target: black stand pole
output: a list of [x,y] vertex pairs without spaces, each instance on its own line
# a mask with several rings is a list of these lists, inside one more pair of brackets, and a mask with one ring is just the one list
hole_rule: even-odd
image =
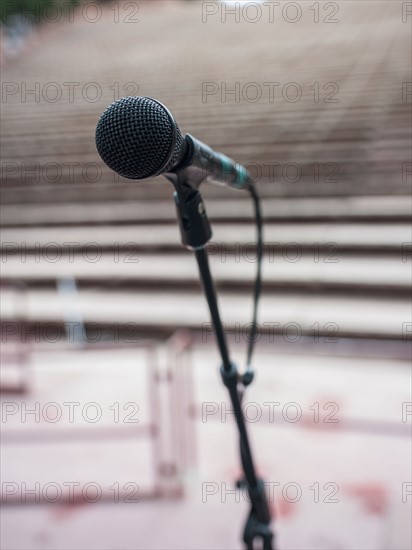
[[254,540],[259,537],[263,540],[263,550],[272,550],[272,533],[269,526],[270,522],[270,513],[266,498],[263,481],[257,478],[241,406],[241,401],[238,389],[238,373],[236,365],[230,361],[227,347],[218,309],[215,290],[209,268],[207,254],[204,247],[195,251],[203,286],[214,326],[222,359],[221,375],[224,383],[228,389],[235,416],[236,422],[239,430],[241,459],[245,478],[238,483],[238,487],[247,487],[252,507],[245,526],[243,539],[246,545],[247,550],[254,550]]
[[196,258],[203,287],[216,333],[218,345],[222,361],[220,372],[224,383],[228,389],[239,432],[241,461],[245,477],[237,483],[238,488],[247,488],[251,504],[251,509],[244,530],[243,537],[247,550],[253,550],[255,541],[263,541],[263,550],[273,550],[272,540],[273,534],[270,528],[271,518],[263,481],[257,478],[244,418],[241,406],[241,395],[239,389],[239,375],[236,365],[230,360],[228,348],[219,312],[215,288],[210,271],[207,254],[205,247],[212,235],[203,200],[198,190],[188,185],[188,174],[182,173],[167,175],[168,179],[174,184],[176,191],[174,195],[183,245],[195,251]]

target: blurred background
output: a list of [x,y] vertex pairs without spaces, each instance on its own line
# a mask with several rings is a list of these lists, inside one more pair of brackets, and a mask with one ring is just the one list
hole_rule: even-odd
[[[241,532],[249,507],[246,496],[233,488],[241,473],[233,417],[218,370],[219,358],[193,255],[181,246],[170,185],[163,177],[142,181],[123,180],[104,166],[95,148],[94,134],[99,115],[110,102],[127,95],[151,96],[167,104],[182,129],[248,167],[262,196],[265,225],[266,256],[255,360],[257,375],[243,402],[258,470],[267,483],[278,549],[411,549],[411,300],[411,38],[412,2],[396,1],[203,2],[196,0],[85,2],[1,2],[2,125],[1,314],[2,548],[7,549],[241,549]],[[214,231],[209,251],[232,356],[243,368],[252,311],[252,286],[256,265],[252,204],[246,194],[204,184],[202,191]]]

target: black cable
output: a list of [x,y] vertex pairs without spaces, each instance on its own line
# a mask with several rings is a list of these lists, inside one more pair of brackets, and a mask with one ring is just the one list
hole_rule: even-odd
[[249,336],[249,340],[246,364],[246,371],[252,371],[252,358],[257,332],[257,318],[258,306],[261,292],[262,282],[262,270],[263,248],[263,222],[260,199],[255,187],[252,183],[249,188],[251,196],[253,201],[255,213],[255,218],[257,233],[257,266],[255,283],[254,288],[253,318]]

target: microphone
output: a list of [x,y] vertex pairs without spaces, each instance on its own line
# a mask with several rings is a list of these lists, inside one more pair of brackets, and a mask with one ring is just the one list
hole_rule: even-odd
[[108,167],[124,177],[138,180],[163,174],[172,174],[186,169],[186,180],[196,185],[206,180],[237,189],[249,189],[252,184],[252,179],[246,168],[224,155],[215,151],[189,134],[182,136],[180,129],[169,110],[157,100],[147,97],[137,97],[129,96],[118,100],[109,105],[100,117],[96,129],[96,147],[102,159]]
[[[195,251],[204,290],[215,331],[222,361],[221,373],[223,381],[228,389],[240,437],[241,460],[245,478],[237,484],[248,489],[251,507],[244,531],[243,539],[248,548],[255,548],[254,539],[263,540],[263,547],[267,550],[272,550],[272,532],[270,528],[270,511],[265,494],[263,481],[257,477],[241,406],[242,393],[238,388],[241,383],[245,387],[253,381],[253,373],[251,360],[257,331],[257,312],[261,286],[261,262],[263,254],[262,221],[259,198],[248,171],[243,167],[224,155],[213,150],[189,134],[183,137],[180,130],[171,113],[162,103],[148,97],[125,97],[111,104],[102,114],[96,128],[96,147],[103,161],[113,170],[124,177],[137,180],[164,174],[175,186],[174,196],[183,245]],[[251,325],[247,356],[246,371],[240,375],[235,364],[230,359],[225,334],[220,317],[216,294],[205,248],[212,235],[202,197],[196,186],[208,179],[238,189],[248,189],[254,202],[258,237],[257,242],[258,258],[254,292],[253,318]]]

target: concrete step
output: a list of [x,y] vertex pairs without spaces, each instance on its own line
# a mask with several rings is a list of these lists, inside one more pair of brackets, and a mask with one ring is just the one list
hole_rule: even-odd
[[[47,246],[50,250],[54,246],[63,252],[70,249],[74,251],[93,243],[98,243],[102,250],[121,248],[132,245],[139,251],[161,249],[182,250],[177,222],[147,226],[137,225],[107,226],[73,226],[61,228],[32,227],[29,232],[24,228],[11,227],[3,228],[1,240],[2,251],[6,256],[26,250],[38,251]],[[281,251],[296,244],[304,248],[315,249],[328,243],[335,245],[341,250],[382,251],[405,252],[406,246],[411,240],[411,226],[405,223],[382,224],[370,222],[366,224],[354,223],[278,223],[265,223],[264,230],[264,239],[269,249],[276,250],[278,242]],[[237,243],[248,246],[255,242],[256,234],[254,225],[250,222],[229,224],[213,223],[212,249],[217,245],[233,246]]]
[[[161,221],[175,221],[176,215],[173,203],[171,198],[170,202],[160,201],[120,201],[107,203],[83,204],[76,203],[54,204],[33,204],[6,205],[1,209],[2,226],[34,226],[84,224],[88,225],[106,223],[129,224],[135,222],[155,223]],[[317,222],[326,220],[330,222],[355,221],[411,221],[412,197],[395,196],[355,197],[287,199],[266,199],[262,205],[264,218],[267,222],[304,221]],[[250,221],[253,217],[252,203],[245,196],[237,199],[235,194],[231,201],[211,199],[205,202],[211,220]]]
[[[411,328],[411,311],[409,302],[403,298],[394,298],[315,294],[275,292],[264,292],[259,310],[259,330],[271,334],[290,333],[290,338],[300,334],[322,334],[332,342],[341,337],[372,338],[387,338],[401,340],[408,346],[407,338]],[[137,330],[150,329],[172,331],[179,328],[193,328],[210,335],[210,318],[205,299],[200,291],[183,290],[165,291],[113,291],[109,286],[92,289],[81,289],[76,296],[70,296],[70,321],[74,315],[85,322],[101,325],[130,324]],[[56,290],[27,289],[24,303],[19,310],[28,323],[62,323],[68,320],[68,304]],[[247,331],[252,315],[252,297],[241,292],[220,292],[219,301],[222,319],[231,331]],[[13,321],[16,317],[16,295],[10,291],[3,291],[0,311],[4,322]]]
[[[168,254],[141,254],[138,249],[107,252],[103,253],[97,248],[90,248],[83,253],[61,255],[60,251],[26,255],[23,262],[20,255],[9,256],[2,266],[2,278],[17,279],[29,284],[38,283],[53,285],[61,279],[74,277],[79,284],[98,285],[112,284],[133,286],[156,285],[166,289],[177,285],[186,287],[199,285],[198,268],[193,255],[187,252]],[[276,249],[268,252],[263,263],[264,288],[293,288],[323,290],[335,289],[347,292],[353,290],[374,291],[379,294],[394,291],[409,293],[411,284],[411,261],[402,260],[402,254],[392,258],[377,255],[366,258],[343,255],[335,245],[321,251],[303,252],[299,246],[287,246],[281,255]],[[245,246],[235,249],[211,250],[211,268],[217,284],[231,287],[252,285],[256,269],[256,252]]]

